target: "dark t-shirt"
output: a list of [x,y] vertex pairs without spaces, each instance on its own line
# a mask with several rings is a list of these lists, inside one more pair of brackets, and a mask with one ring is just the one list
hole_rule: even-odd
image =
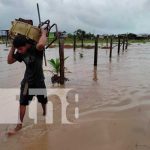
[[25,54],[21,54],[17,52],[14,54],[14,58],[18,61],[21,62],[23,61],[25,63],[26,67],[26,69],[22,83],[23,82],[28,82],[29,84],[33,84],[39,81],[45,80],[44,79],[44,75],[42,66],[43,64],[43,51],[38,51],[35,46],[31,46],[33,47],[29,48]]

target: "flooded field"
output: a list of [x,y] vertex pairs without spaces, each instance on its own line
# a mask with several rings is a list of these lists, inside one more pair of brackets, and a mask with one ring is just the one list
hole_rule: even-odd
[[[117,54],[117,49],[113,49],[113,56],[110,62],[109,57],[109,50],[99,49],[98,64],[97,68],[93,68],[94,56],[94,49],[78,49],[74,53],[72,49],[65,49],[65,56],[69,56],[65,65],[70,73],[66,73],[66,77],[70,80],[66,83],[65,88],[73,88],[79,95],[79,99],[80,117],[77,121],[72,115],[72,109],[68,110],[68,114],[74,122],[76,124],[70,125],[62,125],[58,122],[59,118],[56,119],[56,123],[52,125],[47,125],[44,123],[44,119],[41,114],[41,109],[39,106],[38,114],[39,116],[37,125],[34,125],[32,120],[25,118],[23,130],[13,137],[7,137],[4,133],[13,125],[1,125],[0,148],[2,150],[14,149],[17,150],[23,149],[24,150],[59,150],[57,149],[66,150],[100,150],[98,149],[107,150],[150,150],[150,144],[150,83],[149,79],[150,73],[150,43],[146,44],[134,44],[130,45],[127,51],[121,52],[119,57]],[[25,68],[24,64],[16,63],[12,65],[8,65],[6,60],[8,53],[5,49],[5,45],[0,45],[0,88],[19,88],[23,76],[23,72]],[[59,56],[58,48],[47,50],[46,55],[48,60]],[[51,75],[49,72],[45,71],[46,84],[48,88],[53,88],[51,82]],[[51,69],[50,66],[43,68],[46,70]],[[69,100],[73,101],[72,96],[69,96]],[[79,57],[81,52],[84,57]],[[1,101],[5,101],[5,99],[0,99]],[[55,101],[56,97],[52,97]],[[4,108],[0,105],[0,109]]]

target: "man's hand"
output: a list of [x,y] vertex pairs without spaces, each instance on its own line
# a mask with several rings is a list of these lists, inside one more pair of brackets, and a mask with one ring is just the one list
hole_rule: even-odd
[[15,49],[13,45],[10,50],[8,55],[7,62],[9,64],[13,64],[15,62],[17,61],[13,58],[14,52],[15,54]]
[[41,29],[41,33],[43,34],[47,34],[48,32],[46,29],[42,28]]
[[41,36],[38,43],[37,42],[36,49],[40,51],[44,50],[45,46],[47,42],[47,32],[48,34],[47,30],[46,30],[42,28],[41,31]]

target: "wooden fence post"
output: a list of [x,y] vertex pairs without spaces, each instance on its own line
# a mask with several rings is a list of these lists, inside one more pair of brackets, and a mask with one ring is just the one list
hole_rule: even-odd
[[125,49],[128,49],[128,36],[127,34],[126,40],[126,44]]
[[95,45],[94,58],[94,66],[96,67],[97,66],[98,54],[98,43],[99,35],[97,35],[97,37],[95,39]]
[[121,41],[120,36],[118,36],[118,56],[120,53],[120,43]]
[[113,40],[111,36],[110,45],[110,53],[109,58],[112,58],[112,51],[113,47],[112,49],[113,44]]
[[84,37],[83,33],[82,33],[81,46],[82,49],[84,46]]
[[63,85],[64,85],[64,76],[65,78],[64,73],[64,39],[62,38],[60,39],[59,40],[59,49],[60,63],[60,84]]
[[6,48],[8,45],[9,40],[8,42],[9,39],[9,30],[6,30]]
[[123,45],[122,48],[124,52],[125,46],[125,37],[123,37]]
[[108,39],[109,39],[107,35],[106,40],[106,47],[108,47],[108,41],[109,43]]
[[76,49],[76,35],[74,35],[74,52]]

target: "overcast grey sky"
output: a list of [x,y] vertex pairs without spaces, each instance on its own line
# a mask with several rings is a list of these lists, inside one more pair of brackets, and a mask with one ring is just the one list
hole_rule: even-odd
[[36,3],[39,2],[41,14],[43,22],[46,19],[50,19],[52,23],[57,23],[60,30],[64,30],[68,32],[72,32],[79,28],[84,29],[85,31],[99,34],[110,33],[125,33],[129,32],[138,33],[150,33],[150,0],[37,0],[39,1],[33,0],[0,0],[0,29],[6,29],[10,27],[10,22],[16,18],[22,17],[28,19],[33,19],[35,26],[38,22],[38,19],[36,7]]

